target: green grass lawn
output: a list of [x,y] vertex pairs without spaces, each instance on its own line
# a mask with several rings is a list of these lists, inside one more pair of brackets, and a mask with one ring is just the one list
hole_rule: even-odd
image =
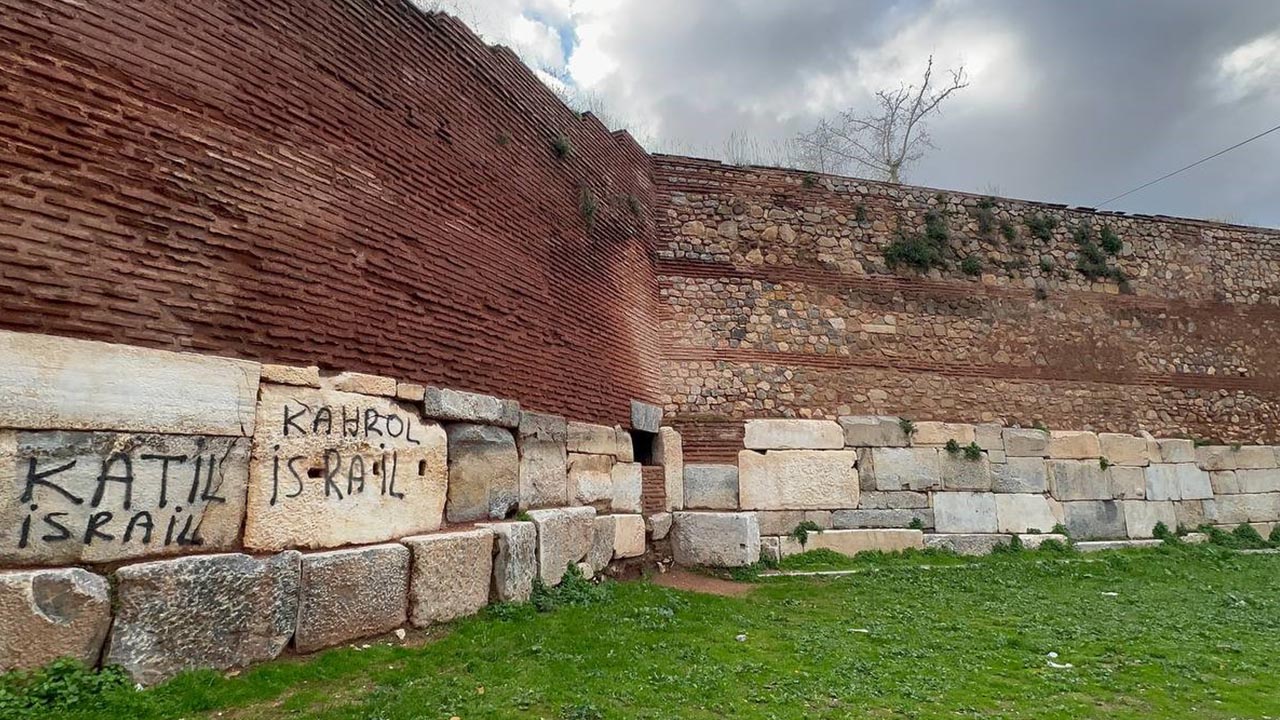
[[[362,650],[343,648],[310,658],[276,661],[229,678],[197,672],[146,692],[118,689],[83,696],[79,702],[46,714],[59,720],[176,717],[373,719],[590,718],[1024,718],[1042,720],[1083,718],[1280,718],[1280,555],[1241,555],[1214,548],[1167,548],[1064,558],[1061,554],[1021,553],[960,561],[934,556],[859,559],[845,564],[868,571],[844,577],[764,579],[749,595],[734,598],[684,593],[641,582],[614,585],[596,602],[539,613],[528,607],[497,609],[455,625],[444,637],[417,647],[380,644]],[[1050,667],[1048,653],[1058,652],[1057,662],[1071,668]]]

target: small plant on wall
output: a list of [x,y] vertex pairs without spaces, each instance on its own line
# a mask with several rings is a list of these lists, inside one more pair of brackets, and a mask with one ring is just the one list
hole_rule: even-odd
[[1032,237],[1043,242],[1047,242],[1051,241],[1053,232],[1057,227],[1058,223],[1057,219],[1051,216],[1047,216],[1040,213],[1037,213],[1028,217],[1024,221]]
[[961,269],[964,274],[970,276],[979,276],[982,272],[982,263],[980,258],[975,255],[968,255],[961,263]]
[[552,148],[556,156],[561,159],[567,159],[573,155],[573,147],[569,138],[563,134],[561,134],[552,139]]
[[598,212],[599,206],[594,194],[588,187],[583,186],[580,197],[580,213],[585,222],[587,231],[590,232],[593,228]]
[[887,265],[892,269],[906,265],[921,272],[925,272],[934,267],[946,267],[945,255],[950,232],[945,215],[936,211],[931,211],[925,215],[925,225],[923,234],[900,235],[887,247],[885,255]]

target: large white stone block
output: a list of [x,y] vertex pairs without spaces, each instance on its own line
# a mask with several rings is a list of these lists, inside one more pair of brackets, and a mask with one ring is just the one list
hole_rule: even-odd
[[915,529],[893,529],[840,529],[809,533],[803,548],[792,538],[784,538],[782,549],[783,556],[795,554],[797,549],[802,552],[818,549],[827,549],[850,557],[862,552],[898,552],[910,549],[923,549],[923,532]]
[[1274,469],[1241,469],[1236,472],[1239,493],[1263,493],[1280,492],[1280,470]]
[[1120,503],[1115,501],[1089,500],[1063,503],[1066,527],[1073,538],[1080,539],[1099,539],[1122,538],[1127,536],[1125,517]]
[[993,483],[992,469],[986,453],[982,453],[977,459],[971,459],[961,452],[953,454],[944,451],[938,454],[943,490],[991,491]]
[[1101,457],[1101,448],[1098,437],[1095,433],[1084,431],[1065,431],[1051,430],[1049,434],[1049,457],[1056,459],[1097,459]]
[[942,480],[939,450],[935,448],[873,448],[870,452],[870,468],[873,475],[875,489],[882,491],[913,490],[918,491],[942,489]]
[[641,464],[634,462],[617,462],[611,470],[612,489],[611,500],[611,510],[616,513],[640,513],[643,477]]
[[415,411],[388,398],[301,387],[262,385],[258,411],[262,420],[253,441],[244,541],[245,547],[263,552],[291,547],[316,549],[385,541],[438,529],[442,522],[447,482],[447,442],[444,429],[437,423],[420,419]]
[[841,416],[838,421],[845,433],[845,445],[849,447],[905,447],[910,444],[910,440],[903,428],[903,424],[900,418],[888,416]]
[[710,513],[676,512],[673,516],[673,528],[670,536],[674,560],[678,564],[688,566],[739,567],[751,565],[759,561],[760,553],[760,538],[758,522],[755,513]]
[[1216,522],[1223,525],[1234,526],[1244,522],[1265,523],[1280,521],[1280,493],[1268,493],[1264,494],[1241,494],[1216,497]]
[[745,450],[739,453],[739,506],[746,510],[856,508],[859,494],[859,484],[856,466],[857,454],[854,450],[775,450],[764,453]]
[[1150,462],[1147,440],[1133,435],[1113,433],[1100,433],[1098,439],[1102,457],[1106,457],[1110,464],[1125,466],[1147,466]]
[[752,419],[746,421],[745,427],[744,446],[749,449],[760,450],[813,449],[841,449],[844,445],[844,432],[837,422],[825,420],[776,419]]
[[529,511],[528,515],[537,528],[537,551],[539,576],[546,585],[554,586],[560,583],[569,564],[576,564],[585,558],[591,548],[594,536],[595,509],[588,507],[542,509]]
[[998,494],[981,492],[941,492],[934,495],[934,510],[935,526],[940,533],[996,533],[998,528],[996,501]]
[[614,428],[602,425],[571,421],[567,425],[567,445],[569,453],[573,453],[614,456],[617,452],[617,435]]
[[653,451],[655,460],[663,469],[665,497],[665,509],[669,511],[684,509],[684,470],[682,437],[674,428],[660,427],[654,442]]
[[1177,528],[1177,520],[1174,503],[1170,501],[1125,500],[1122,503],[1128,537],[1133,538],[1151,538],[1156,524],[1162,522],[1171,532]]
[[428,386],[424,391],[422,406],[422,413],[425,417],[450,422],[463,422],[497,426],[507,428],[517,428],[520,418],[520,408],[517,402],[480,394]]
[[739,490],[739,474],[737,466],[725,464],[689,464],[684,467],[683,488],[683,507],[690,509],[704,509],[733,510],[738,508]]
[[613,486],[613,477],[612,472],[615,460],[612,455],[581,454],[570,452],[568,458],[568,480],[569,496],[571,504],[591,506],[602,512],[608,510],[612,502]]
[[1017,457],[1048,457],[1049,433],[1043,430],[1032,428],[1004,428],[1002,433],[1006,455],[1010,458]]
[[639,515],[615,515],[614,532],[613,557],[618,559],[638,557],[644,554],[646,549],[645,536],[645,524],[643,518]]
[[1189,499],[1207,499],[1213,497],[1212,485],[1209,473],[1199,468],[1193,463],[1180,463],[1176,464],[1154,464],[1146,467],[1146,499],[1155,501]]
[[567,423],[563,417],[522,411],[516,435],[519,459],[520,508],[525,509],[562,506],[568,502],[567,460]]
[[531,596],[533,581],[537,574],[537,528],[533,522],[502,522],[482,525],[493,531],[495,537],[491,597],[498,602],[527,602]]
[[992,465],[992,491],[1003,493],[1044,493],[1048,491],[1048,477],[1045,459],[1039,456],[1010,456],[1005,463]]
[[1039,494],[1001,494],[995,496],[997,523],[997,531],[1003,533],[1024,533],[1034,529],[1045,533],[1049,532],[1057,525],[1064,522],[1064,513],[1061,503]]
[[970,424],[952,423],[926,421],[915,423],[915,431],[911,439],[912,444],[916,446],[945,446],[951,439],[961,446],[965,446],[976,441],[976,431],[974,426]]
[[1187,439],[1156,439],[1159,455],[1159,459],[1152,457],[1152,462],[1173,463],[1191,463],[1196,461],[1196,455],[1194,441]]
[[1111,480],[1096,458],[1092,460],[1049,460],[1047,464],[1050,491],[1053,497],[1061,501],[1094,500],[1107,500],[1112,498]]
[[484,527],[472,530],[411,537],[401,541],[413,552],[409,592],[410,606],[409,619],[412,624],[419,627],[452,620],[473,614],[487,605],[493,565],[494,532]]
[[519,459],[515,438],[509,430],[500,427],[467,423],[452,423],[445,426],[448,444],[448,479],[446,517],[452,524],[504,518],[517,506],[519,497]]

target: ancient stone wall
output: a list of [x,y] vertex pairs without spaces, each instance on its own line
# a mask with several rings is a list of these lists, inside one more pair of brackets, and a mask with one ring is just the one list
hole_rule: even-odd
[[[598,425],[525,410],[514,400],[410,383],[384,376],[258,362],[0,330],[0,655],[0,671],[37,666],[61,656],[121,665],[142,683],[155,683],[187,668],[230,668],[273,658],[289,649],[308,652],[405,627],[419,627],[472,614],[489,603],[528,601],[535,576],[557,585],[571,564],[590,576],[648,552],[647,525],[660,541],[682,499],[679,435],[661,424],[661,409],[638,402],[628,427]],[[636,463],[633,430],[663,438],[662,451]],[[659,477],[653,487],[642,488],[643,472]]]
[[220,2],[0,0],[0,328],[379,374],[520,399],[527,408],[614,424],[625,421],[633,397],[659,403],[652,238],[652,190],[647,156],[633,140],[565,107],[508,49],[486,46],[455,18],[421,12],[407,0]]
[[[684,430],[688,453],[697,460],[731,460],[741,443],[741,419],[753,417],[836,417],[843,414],[896,414],[919,420],[985,422],[1154,433],[1249,443],[1280,440],[1280,232],[1161,217],[1136,217],[927,189],[656,155],[654,173],[659,195],[658,245],[668,410]],[[921,270],[909,262],[934,248]]]

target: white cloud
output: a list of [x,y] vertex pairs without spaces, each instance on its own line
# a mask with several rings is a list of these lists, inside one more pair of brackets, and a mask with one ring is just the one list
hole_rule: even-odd
[[1280,91],[1280,30],[1257,38],[1238,46],[1222,55],[1217,64],[1217,75],[1220,98],[1230,103],[1258,94],[1274,95]]

